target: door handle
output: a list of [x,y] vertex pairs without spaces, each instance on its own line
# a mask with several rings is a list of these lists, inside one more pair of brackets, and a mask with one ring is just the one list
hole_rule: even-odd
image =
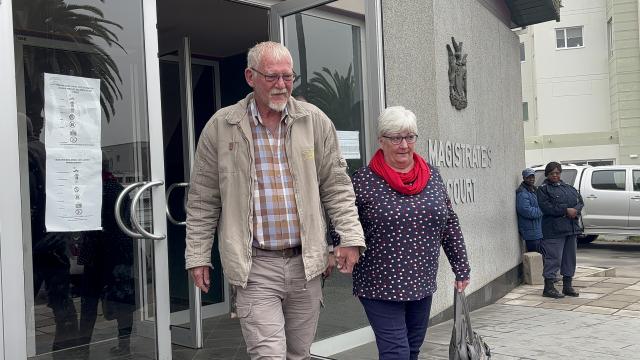
[[123,202],[125,198],[132,190],[145,184],[144,182],[138,182],[128,185],[118,196],[114,208],[114,214],[116,222],[121,231],[130,237],[138,239],[144,237],[139,233],[137,233],[129,229],[125,224],[122,218],[121,211],[122,202]]
[[131,222],[135,229],[138,230],[142,237],[157,240],[161,240],[166,238],[166,235],[161,234],[159,235],[151,233],[147,231],[140,225],[139,220],[137,216],[137,205],[143,192],[148,189],[155,186],[160,186],[164,184],[164,182],[159,180],[158,181],[144,182],[143,185],[134,196],[132,202],[130,206],[130,216]]
[[590,195],[585,197],[588,199],[597,199],[598,197],[594,195]]
[[[181,182],[183,183],[175,183],[171,184],[167,190],[166,197],[166,205],[167,203],[166,211],[167,217],[172,224],[177,225],[186,225],[186,221],[177,221],[172,215],[169,208],[169,199],[173,190],[176,188],[180,187],[184,187],[185,189],[189,187],[189,183],[185,182]],[[184,200],[184,206],[186,210],[186,203],[187,199],[185,195]]]
[[635,196],[631,197],[631,199],[636,200],[640,200],[640,196]]

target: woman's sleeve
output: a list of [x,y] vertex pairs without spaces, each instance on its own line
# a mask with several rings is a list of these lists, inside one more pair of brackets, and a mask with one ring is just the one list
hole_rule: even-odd
[[[359,220],[362,225],[361,202],[361,190],[362,178],[361,174],[359,174],[361,170],[357,170],[350,179],[354,188],[355,198],[355,202],[358,212]],[[336,232],[334,227],[328,216],[324,215],[327,222],[329,235],[328,238],[328,245],[333,246],[339,246],[341,241],[340,235]]]
[[568,205],[564,204],[559,204],[554,201],[543,186],[540,186],[537,191],[536,194],[538,201],[539,206],[543,214],[551,216],[560,217],[565,216]]
[[575,208],[578,212],[580,215],[584,206],[584,202],[582,197],[580,193],[576,190],[577,202],[577,206],[576,204]]
[[[445,228],[442,234],[441,241],[442,246],[458,282],[460,281],[469,279],[471,270],[468,260],[464,239],[457,215],[453,209],[450,198],[446,195],[446,206],[448,214]],[[446,193],[446,188],[440,177],[440,183]],[[438,173],[436,176],[441,177]]]

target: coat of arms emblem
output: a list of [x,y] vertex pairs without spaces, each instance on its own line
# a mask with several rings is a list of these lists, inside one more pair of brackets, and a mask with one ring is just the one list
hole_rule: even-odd
[[467,107],[467,69],[466,71],[467,54],[463,54],[462,49],[463,42],[456,42],[454,37],[452,37],[453,51],[449,44],[446,45],[448,56],[449,67],[448,72],[450,99],[451,103],[457,110],[461,110]]

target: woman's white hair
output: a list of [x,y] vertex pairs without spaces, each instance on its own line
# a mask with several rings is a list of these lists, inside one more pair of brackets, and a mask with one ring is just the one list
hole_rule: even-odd
[[258,69],[266,56],[270,56],[273,61],[289,60],[293,64],[292,56],[287,48],[283,45],[279,43],[270,41],[266,41],[257,44],[250,49],[247,56],[247,66],[250,68],[254,68]]
[[402,106],[391,106],[383,110],[378,119],[378,137],[388,134],[396,134],[407,131],[417,134],[417,123],[415,114]]

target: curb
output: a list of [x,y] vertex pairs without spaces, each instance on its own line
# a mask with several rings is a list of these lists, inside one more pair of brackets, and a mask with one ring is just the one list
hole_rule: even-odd
[[580,275],[580,277],[616,277],[616,267],[595,267],[581,266],[577,266],[578,269],[583,269],[585,273]]

